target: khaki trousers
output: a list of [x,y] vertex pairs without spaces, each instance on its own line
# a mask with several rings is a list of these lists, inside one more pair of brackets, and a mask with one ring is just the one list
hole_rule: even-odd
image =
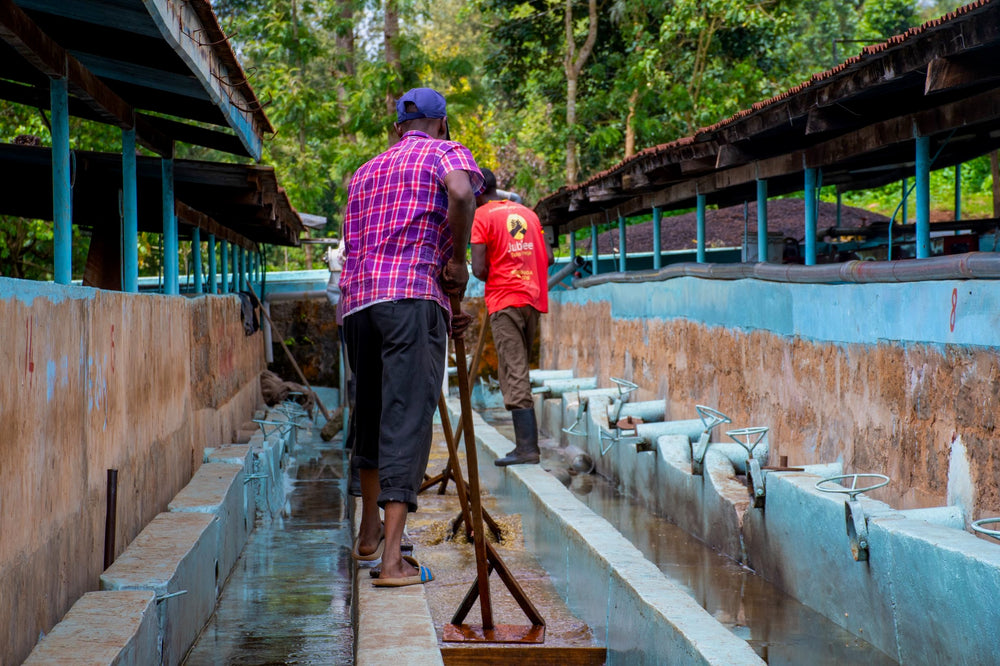
[[489,316],[491,328],[498,357],[499,382],[507,410],[533,408],[533,403],[529,375],[530,352],[539,321],[539,312],[531,306],[507,307]]

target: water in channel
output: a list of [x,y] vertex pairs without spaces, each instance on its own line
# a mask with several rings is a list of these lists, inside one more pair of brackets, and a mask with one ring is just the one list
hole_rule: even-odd
[[[610,522],[673,582],[681,587],[711,615],[736,635],[745,640],[762,659],[773,665],[839,666],[848,663],[863,663],[867,666],[889,666],[898,663],[870,644],[847,631],[777,588],[751,570],[714,550],[663,517],[655,515],[633,498],[623,495],[607,480],[596,474],[571,476],[570,491],[593,511]],[[566,478],[567,463],[554,450],[543,448],[542,465]],[[508,412],[490,410],[482,416],[499,431],[513,438]]]

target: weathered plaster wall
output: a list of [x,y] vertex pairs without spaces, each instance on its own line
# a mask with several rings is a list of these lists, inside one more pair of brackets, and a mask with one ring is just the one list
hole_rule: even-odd
[[[815,301],[816,285],[771,285],[754,281],[729,282],[687,279],[645,284],[618,284],[555,294],[542,325],[542,368],[574,369],[579,376],[598,374],[601,385],[609,385],[608,376],[622,376],[642,386],[635,400],[666,398],[669,419],[694,418],[696,404],[712,405],[734,418],[732,427],[768,425],[773,455],[788,455],[790,465],[843,460],[845,472],[876,472],[890,475],[893,483],[872,495],[902,509],[947,504],[951,446],[958,435],[966,448],[972,487],[972,520],[1000,514],[1000,456],[996,442],[1000,359],[995,332],[974,327],[996,321],[997,286],[992,283],[939,283],[936,291],[898,285],[856,285],[848,292],[825,286],[826,301]],[[942,335],[981,340],[981,346],[933,341]],[[962,288],[963,300],[940,303],[953,294]],[[925,316],[932,307],[944,312]],[[771,320],[779,331],[766,330]],[[855,341],[831,340],[842,335]],[[883,304],[867,310],[864,303]]]
[[0,386],[0,536],[0,665],[22,662],[42,632],[47,632],[82,593],[97,589],[103,562],[107,468],[118,468],[117,554],[148,523],[189,480],[201,462],[203,447],[228,442],[260,401],[257,376],[263,368],[262,335],[244,336],[236,297],[183,298],[119,293],[0,279],[0,321],[4,321],[0,358],[6,377]]

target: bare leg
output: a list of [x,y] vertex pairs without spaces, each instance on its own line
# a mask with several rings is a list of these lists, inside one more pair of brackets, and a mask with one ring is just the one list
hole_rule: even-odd
[[362,555],[369,555],[377,550],[382,531],[381,521],[377,501],[380,490],[379,478],[377,469],[360,469],[362,497],[362,515],[358,538],[359,538],[358,553]]
[[415,575],[419,573],[418,569],[402,559],[400,544],[403,533],[408,512],[408,505],[403,502],[389,502],[384,506],[385,518],[385,545],[383,553],[380,578],[401,578]]

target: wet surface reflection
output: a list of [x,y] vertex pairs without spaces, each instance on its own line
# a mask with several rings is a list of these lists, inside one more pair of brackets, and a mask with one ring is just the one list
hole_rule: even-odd
[[353,631],[351,621],[351,531],[344,503],[346,462],[339,438],[323,443],[318,427],[299,431],[297,444],[285,473],[286,503],[280,515],[271,521],[259,520],[221,595],[216,611],[187,657],[186,665],[345,664],[353,662]]

